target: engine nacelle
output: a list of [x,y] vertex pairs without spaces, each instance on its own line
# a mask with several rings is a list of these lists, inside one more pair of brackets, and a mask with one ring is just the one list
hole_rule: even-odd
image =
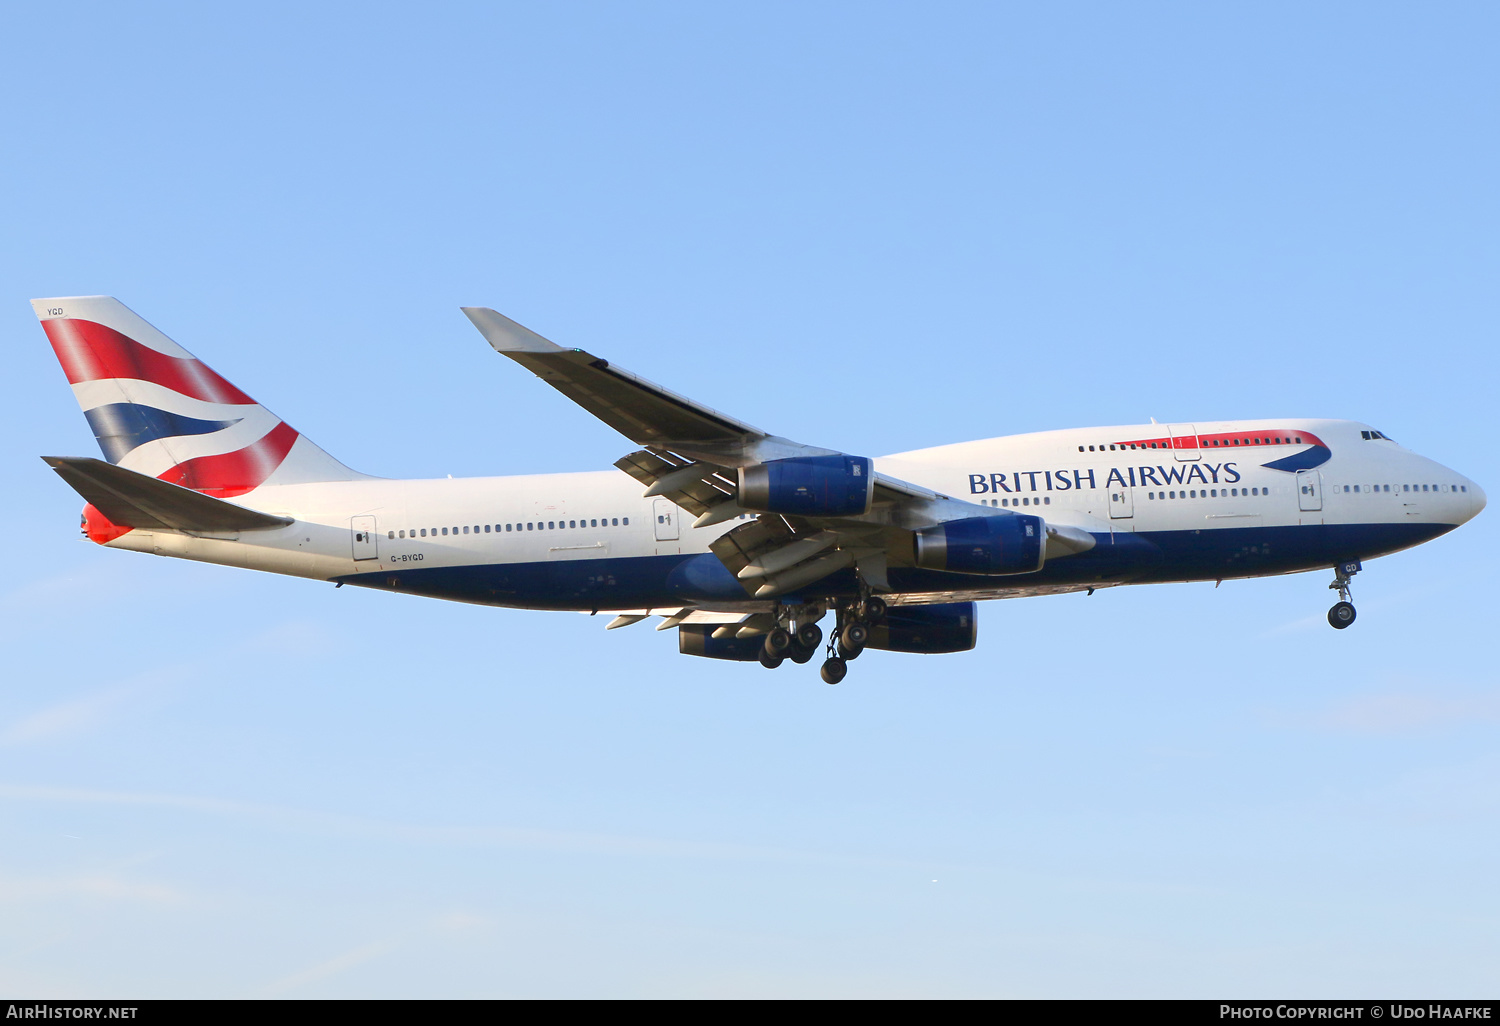
[[976,602],[960,602],[925,605],[890,606],[881,621],[870,628],[866,647],[890,651],[926,654],[937,654],[967,651],[975,647],[977,636]]
[[925,569],[987,575],[1005,575],[1031,573],[1041,569],[1045,558],[1046,528],[1042,518],[1026,514],[1014,514],[1006,516],[977,517],[947,522],[915,532],[915,564]]
[[783,459],[741,468],[738,473],[739,503],[743,508],[790,515],[834,517],[867,513],[872,505],[875,475],[870,458],[838,455]]
[[714,639],[711,634],[721,625],[706,624],[686,624],[678,627],[680,653],[736,661],[753,661],[758,659],[765,642],[765,635],[755,635],[747,638],[729,637]]

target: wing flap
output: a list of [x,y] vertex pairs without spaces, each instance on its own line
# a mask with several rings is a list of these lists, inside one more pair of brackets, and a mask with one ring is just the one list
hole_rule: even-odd
[[294,522],[289,518],[273,516],[92,458],[43,457],[44,461],[89,503],[114,524],[130,528],[213,533],[265,530],[283,527]]

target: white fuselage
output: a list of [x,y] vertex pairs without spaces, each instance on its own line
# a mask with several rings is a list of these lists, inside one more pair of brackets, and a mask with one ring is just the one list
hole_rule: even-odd
[[[1408,546],[1469,520],[1485,505],[1483,491],[1465,477],[1379,436],[1364,424],[1328,420],[1200,422],[1176,433],[1206,440],[1201,447],[1180,448],[1168,426],[1149,425],[1053,431],[981,440],[897,454],[875,460],[880,472],[989,509],[1017,509],[1101,535],[1132,533],[1155,536],[1341,525],[1352,528],[1421,527],[1406,534],[1372,534],[1367,556]],[[604,568],[619,560],[706,554],[710,542],[742,519],[699,530],[670,500],[643,498],[640,484],[617,470],[528,476],[422,480],[374,479],[262,487],[235,500],[254,509],[295,519],[286,529],[219,535],[133,530],[107,544],[117,547],[324,580],[383,573],[522,564],[534,566],[584,560]],[[1312,565],[1208,572],[1195,563],[1178,576],[1168,565],[1150,579],[1188,579],[1309,569],[1332,561],[1310,556]],[[1263,466],[1288,458],[1322,461],[1300,472]],[[496,604],[529,605],[526,594],[507,592]],[[1310,449],[1304,434],[1327,450]]]

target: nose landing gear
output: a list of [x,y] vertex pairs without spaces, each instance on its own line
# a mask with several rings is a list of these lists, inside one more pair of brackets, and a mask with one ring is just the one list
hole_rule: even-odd
[[1350,561],[1338,565],[1335,569],[1335,580],[1327,587],[1338,592],[1340,599],[1329,611],[1327,617],[1331,627],[1342,630],[1352,624],[1356,617],[1356,611],[1351,601],[1350,579],[1363,568],[1359,561]]

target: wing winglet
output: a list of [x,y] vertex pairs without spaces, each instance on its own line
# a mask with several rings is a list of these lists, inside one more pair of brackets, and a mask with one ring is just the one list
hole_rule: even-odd
[[466,315],[496,351],[503,353],[519,352],[534,353],[561,353],[567,350],[492,309],[483,307],[461,307],[462,312]]

